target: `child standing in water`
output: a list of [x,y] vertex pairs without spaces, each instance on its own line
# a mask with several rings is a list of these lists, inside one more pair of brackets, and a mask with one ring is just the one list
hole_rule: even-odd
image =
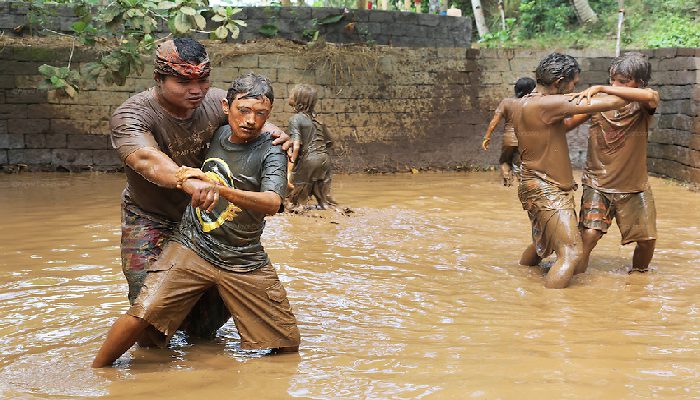
[[[651,67],[645,56],[640,53],[633,52],[614,59],[609,68],[610,86],[594,86],[575,96],[579,102],[587,100],[598,93],[613,95],[631,102],[618,110],[595,113],[591,117],[586,165],[582,176],[583,192],[579,222],[583,241],[583,258],[577,272],[585,272],[590,254],[600,238],[605,234],[615,218],[622,236],[622,244],[636,243],[630,272],[646,272],[654,253],[656,237],[656,214],[653,196],[649,186],[646,160],[649,124],[659,102],[658,92],[646,87],[651,77]],[[571,118],[579,123],[588,118],[588,115],[577,115]]]
[[516,98],[506,98],[502,100],[495,111],[494,115],[488,126],[482,142],[482,149],[487,150],[490,143],[490,138],[495,128],[500,123],[501,119],[505,120],[501,154],[499,160],[502,177],[504,186],[511,186],[513,181],[513,170],[517,168],[519,164],[518,141],[513,128],[512,121],[512,104],[524,96],[530,93],[534,90],[536,83],[534,79],[527,77],[521,77],[516,82],[514,86],[514,90]]
[[330,195],[331,177],[331,161],[327,150],[332,146],[332,142],[325,126],[317,120],[314,110],[318,98],[316,89],[307,84],[298,84],[292,89],[289,99],[289,105],[297,112],[289,119],[288,130],[293,142],[293,154],[288,169],[288,186],[291,191],[288,197],[290,209],[294,210],[300,206],[312,195],[316,199],[318,208],[324,209],[337,204]]

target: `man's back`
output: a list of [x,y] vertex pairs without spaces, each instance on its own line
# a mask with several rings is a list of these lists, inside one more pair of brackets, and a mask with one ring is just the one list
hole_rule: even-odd
[[545,95],[534,93],[524,97],[518,102],[513,102],[513,122],[521,155],[524,176],[530,173],[538,176],[556,185],[564,190],[569,190],[574,187],[574,182],[569,155],[569,150],[565,135],[567,129],[562,123],[565,112],[564,108],[569,104],[565,95]]

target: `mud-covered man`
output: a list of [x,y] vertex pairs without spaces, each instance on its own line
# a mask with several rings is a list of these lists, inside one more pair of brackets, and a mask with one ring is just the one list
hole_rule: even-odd
[[[262,76],[249,74],[235,80],[220,106],[227,115],[229,124],[216,131],[201,170],[182,167],[172,177],[183,192],[192,198],[172,239],[165,247],[157,262],[150,266],[144,286],[131,308],[115,322],[93,363],[93,367],[102,367],[110,364],[131,347],[145,329],[151,325],[166,336],[171,336],[206,289],[216,289],[233,318],[240,335],[242,349],[272,349],[278,352],[294,352],[298,349],[300,338],[296,320],[283,287],[260,241],[265,224],[265,216],[277,213],[285,194],[287,156],[279,146],[273,145],[272,135],[261,131],[271,112],[274,96],[270,82]],[[222,197],[207,209],[199,208],[201,194],[213,191]]]
[[519,264],[534,266],[553,252],[557,254],[557,259],[550,268],[545,279],[545,286],[549,288],[563,288],[568,286],[582,255],[582,243],[574,203],[574,192],[577,186],[574,181],[566,136],[571,127],[569,120],[574,114],[585,114],[616,109],[625,105],[625,101],[615,96],[606,96],[602,98],[593,98],[589,104],[579,104],[562,94],[572,92],[579,79],[580,67],[573,57],[553,52],[541,60],[536,70],[537,87],[534,92],[522,98],[514,108],[513,122],[521,155],[521,180],[518,190],[519,198],[531,221],[533,241],[522,254]]
[[[148,266],[156,260],[165,242],[170,238],[190,199],[188,194],[176,188],[175,173],[180,166],[201,166],[214,132],[228,121],[219,103],[226,97],[226,91],[209,87],[210,61],[204,46],[195,40],[187,38],[178,38],[161,43],[157,48],[154,65],[155,86],[128,99],[113,113],[110,122],[112,143],[125,165],[127,183],[122,195],[122,229],[121,250],[122,268],[129,285],[128,299],[132,304],[140,292]],[[195,308],[183,327],[192,335],[211,338],[229,316],[217,293],[209,292]],[[205,209],[216,202],[218,194],[212,189],[199,194],[195,204]],[[284,143],[289,137],[272,124],[263,128],[277,137],[276,143]]]

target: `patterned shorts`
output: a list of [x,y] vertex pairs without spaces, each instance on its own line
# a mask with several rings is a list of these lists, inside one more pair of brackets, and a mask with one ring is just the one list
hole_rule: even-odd
[[656,215],[654,199],[650,188],[638,193],[606,193],[588,186],[584,186],[579,221],[580,228],[596,229],[603,233],[607,232],[612,223],[612,219],[615,218],[621,233],[623,245],[628,243],[656,239],[657,235],[656,226]]

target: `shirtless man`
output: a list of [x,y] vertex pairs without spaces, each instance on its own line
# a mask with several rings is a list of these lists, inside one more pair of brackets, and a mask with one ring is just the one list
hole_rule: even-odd
[[573,57],[553,52],[541,61],[536,70],[537,87],[533,93],[524,97],[515,105],[513,121],[521,155],[522,171],[518,193],[523,207],[527,212],[532,225],[532,242],[521,255],[520,265],[535,266],[554,251],[558,257],[545,277],[545,288],[563,288],[568,286],[582,255],[582,243],[574,203],[574,192],[578,186],[574,182],[566,135],[570,128],[567,118],[577,114],[586,114],[617,109],[625,105],[625,101],[614,95],[591,99],[590,104],[576,104],[571,97],[562,94],[572,92],[579,79],[580,67]]

